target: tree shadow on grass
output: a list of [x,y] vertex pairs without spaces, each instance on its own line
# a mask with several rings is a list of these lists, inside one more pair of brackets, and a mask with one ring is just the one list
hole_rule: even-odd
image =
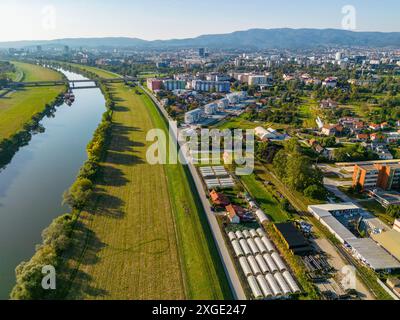
[[88,226],[81,219],[76,224],[72,238],[72,242],[69,250],[65,253],[64,258],[65,263],[63,263],[62,272],[58,273],[57,280],[58,288],[60,288],[56,295],[61,299],[81,299],[89,297],[94,298],[103,298],[108,295],[106,290],[92,286],[93,278],[88,274],[83,271],[81,267],[93,265],[97,264],[100,261],[99,254],[106,246]]
[[122,219],[126,214],[123,209],[125,202],[119,198],[110,194],[103,190],[99,189],[94,192],[93,198],[93,204],[92,208],[88,208],[86,211],[91,214],[97,216],[104,216],[116,219]]
[[124,175],[122,171],[122,170],[119,169],[115,167],[108,165],[102,165],[100,168],[101,173],[100,177],[96,182],[97,185],[104,186],[110,186],[121,187],[126,185],[129,181]]

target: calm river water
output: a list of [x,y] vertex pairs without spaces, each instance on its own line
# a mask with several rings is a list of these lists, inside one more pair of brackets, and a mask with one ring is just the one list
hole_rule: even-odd
[[[29,260],[34,253],[36,244],[41,243],[41,233],[51,222],[56,217],[69,212],[68,208],[61,205],[63,192],[73,183],[80,168],[87,158],[86,147],[101,120],[102,115],[105,110],[105,101],[100,89],[81,89],[73,91],[76,97],[75,103],[70,107],[65,104],[57,108],[54,117],[43,119],[41,123],[45,129],[44,133],[34,135],[29,145],[20,149],[9,165],[0,172],[0,299],[8,299],[11,290],[15,283],[15,268],[20,262]],[[62,71],[70,80],[86,79],[77,74]]]

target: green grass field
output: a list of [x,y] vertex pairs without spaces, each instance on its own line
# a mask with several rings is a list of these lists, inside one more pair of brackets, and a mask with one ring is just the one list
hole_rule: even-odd
[[283,210],[281,209],[280,205],[276,199],[267,191],[262,182],[257,180],[255,174],[245,176],[241,176],[240,178],[243,183],[248,190],[255,199],[262,209],[275,223],[286,222],[289,218],[288,214]]
[[[65,89],[64,86],[55,86],[57,87],[34,88],[29,88],[10,93],[0,99],[0,140],[10,137],[22,129],[24,124],[30,121],[33,115],[44,110],[46,104],[51,102]],[[24,81],[47,80],[53,80],[62,78],[61,74],[51,70],[34,65],[26,64],[27,63],[14,62],[18,70],[24,74]]]
[[[215,247],[201,212],[196,204],[197,199],[193,196],[183,168],[179,165],[153,166],[146,162],[146,152],[151,143],[146,141],[146,134],[152,127],[166,130],[166,126],[151,100],[144,94],[136,94],[136,89],[131,89],[121,84],[115,84],[111,86],[117,103],[113,118],[114,123],[110,146],[103,166],[103,173],[96,185],[96,195],[93,202],[81,216],[78,230],[74,240],[76,244],[68,259],[70,288],[68,298],[83,299],[214,299],[231,298],[230,291]],[[98,75],[108,76],[102,72]],[[90,71],[98,71],[90,67]]]

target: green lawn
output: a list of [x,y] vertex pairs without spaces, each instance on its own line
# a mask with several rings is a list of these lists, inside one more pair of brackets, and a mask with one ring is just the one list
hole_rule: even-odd
[[[25,124],[31,120],[32,116],[44,110],[45,105],[53,101],[59,94],[65,90],[65,86],[55,86],[57,87],[35,88],[28,88],[7,94],[5,97],[0,98],[0,140],[8,138],[21,130]],[[33,65],[25,64],[27,63],[13,62],[19,70],[24,73],[24,80],[26,81],[62,79],[62,75],[57,72]]]
[[[107,156],[103,164],[103,173],[96,185],[96,196],[93,202],[80,217],[81,227],[76,230],[74,250],[70,254],[67,265],[70,270],[70,288],[68,298],[77,299],[217,299],[231,298],[230,290],[204,215],[187,179],[183,167],[179,165],[149,165],[146,160],[146,152],[151,143],[146,141],[147,132],[153,128],[168,129],[155,106],[145,94],[136,94],[136,89],[131,89],[121,84],[113,84],[112,88],[117,104],[113,117],[114,126]],[[85,67],[86,70],[93,71],[103,77],[110,76],[107,72]]]

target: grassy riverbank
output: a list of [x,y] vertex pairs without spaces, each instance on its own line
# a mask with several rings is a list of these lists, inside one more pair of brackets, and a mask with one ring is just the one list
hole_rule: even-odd
[[[23,129],[25,124],[31,121],[32,117],[39,113],[44,111],[47,105],[52,103],[57,97],[61,93],[66,90],[64,86],[54,86],[56,87],[34,88],[28,88],[9,93],[4,97],[0,98],[0,141],[9,138]],[[13,62],[17,69],[24,74],[23,79],[27,81],[56,80],[62,79],[62,75],[58,72],[34,65],[18,62]]]

